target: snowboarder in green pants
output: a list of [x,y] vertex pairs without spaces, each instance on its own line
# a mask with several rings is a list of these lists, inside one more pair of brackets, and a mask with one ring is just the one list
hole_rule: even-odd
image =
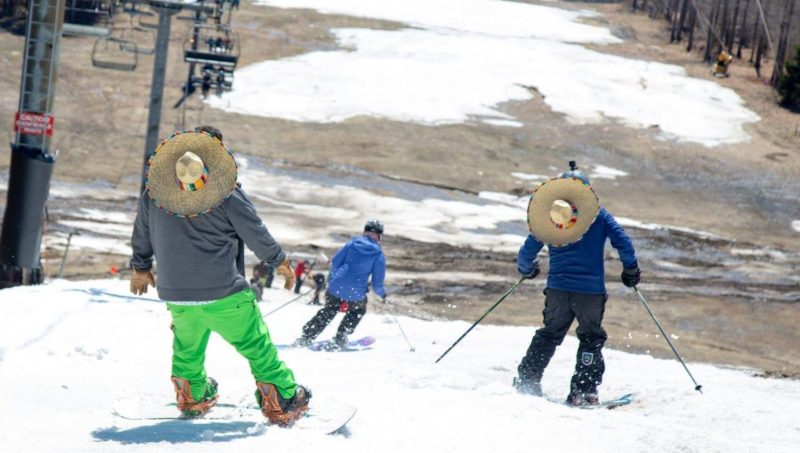
[[[279,358],[261,314],[253,292],[244,276],[244,247],[245,243],[262,260],[276,267],[276,271],[285,277],[285,289],[292,289],[294,282],[294,275],[285,254],[258,217],[254,207],[238,184],[236,164],[230,151],[223,145],[221,132],[211,127],[203,127],[191,132],[179,132],[160,144],[149,160],[146,178],[147,186],[140,199],[132,237],[132,264],[131,291],[135,294],[147,293],[148,285],[156,286],[160,299],[166,300],[172,318],[173,342],[172,377],[178,408],[185,417],[202,416],[216,404],[218,397],[217,382],[206,374],[204,364],[206,348],[211,331],[217,333],[247,359],[256,382],[256,397],[263,413],[271,423],[289,426],[307,411],[311,392],[296,383],[293,373]],[[158,284],[152,271],[154,257],[158,265]]]

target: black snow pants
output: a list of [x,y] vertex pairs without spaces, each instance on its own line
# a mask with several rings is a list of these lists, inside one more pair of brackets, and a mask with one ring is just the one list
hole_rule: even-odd
[[352,334],[366,312],[367,299],[359,301],[346,301],[329,293],[325,295],[326,303],[309,322],[304,325],[303,330],[302,337],[309,340],[316,338],[330,323],[336,315],[343,303],[347,304],[347,310],[344,318],[339,326],[336,337],[342,339],[346,339],[348,335]]
[[558,345],[562,343],[574,319],[578,320],[577,334],[579,344],[575,369],[571,382],[570,390],[572,394],[587,393],[596,393],[605,369],[602,350],[608,335],[601,326],[607,294],[587,294],[548,288],[544,290],[545,297],[545,305],[543,313],[543,327],[537,330],[525,355],[518,368],[520,381],[532,381],[539,382]]

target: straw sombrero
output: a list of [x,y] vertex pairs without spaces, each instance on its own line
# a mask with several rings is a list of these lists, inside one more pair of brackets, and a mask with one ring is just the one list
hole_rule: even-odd
[[234,191],[237,178],[237,167],[232,154],[219,139],[206,132],[177,132],[160,144],[149,159],[146,175],[146,184],[149,194],[157,206],[176,216],[189,217],[200,215],[216,207]]
[[554,178],[549,180],[539,186],[532,195],[528,207],[528,228],[535,238],[549,246],[557,247],[567,245],[578,241],[588,230],[596,219],[600,208],[598,198],[589,184],[576,177],[569,176]]

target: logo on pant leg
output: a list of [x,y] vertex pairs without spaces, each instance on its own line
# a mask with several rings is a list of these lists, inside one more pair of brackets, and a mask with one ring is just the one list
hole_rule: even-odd
[[581,363],[586,366],[588,366],[592,364],[594,360],[594,354],[592,353],[587,352],[583,352],[581,358]]

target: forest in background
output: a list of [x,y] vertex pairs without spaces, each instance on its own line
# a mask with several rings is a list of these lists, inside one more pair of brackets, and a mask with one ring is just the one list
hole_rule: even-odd
[[[792,104],[785,93],[788,78],[797,85],[793,79],[800,57],[800,27],[797,23],[800,12],[797,4],[800,0],[631,0],[631,11],[648,14],[651,18],[668,21],[669,43],[684,44],[688,53],[694,51],[702,53],[703,59],[712,64],[723,49],[739,60],[749,62],[760,79],[769,76],[769,83],[780,91],[785,103]],[[789,91],[800,90],[798,86],[790,87]]]

